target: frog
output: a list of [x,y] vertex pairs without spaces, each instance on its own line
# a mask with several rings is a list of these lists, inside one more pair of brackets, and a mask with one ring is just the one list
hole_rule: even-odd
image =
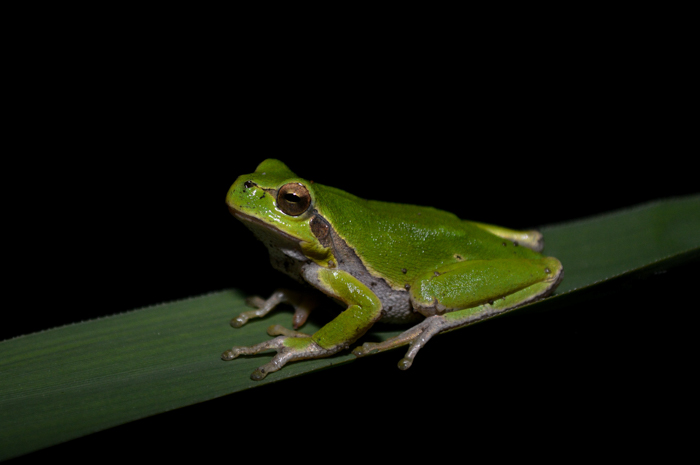
[[[247,299],[251,309],[231,319],[230,325],[238,329],[253,318],[262,318],[282,303],[293,306],[292,329],[279,325],[271,325],[266,332],[273,338],[251,346],[235,346],[220,355],[226,361],[270,350],[277,351],[272,359],[255,370],[250,379],[261,380],[291,362],[332,356],[348,349],[377,323],[403,324],[409,328],[396,336],[380,342],[365,342],[351,351],[357,358],[407,345],[408,349],[397,365],[402,371],[411,367],[417,354],[434,335],[485,320],[549,296],[563,279],[563,268],[559,259],[542,255],[543,235],[537,230],[515,230],[491,224],[461,219],[455,214],[432,207],[363,199],[342,190],[299,177],[279,159],[265,159],[252,173],[239,176],[226,193],[226,203],[231,214],[249,228],[268,250],[272,267],[303,283],[310,292],[283,288],[275,290],[268,299],[256,296]],[[322,293],[339,303],[341,309],[335,317],[311,335],[299,330],[322,301]]]

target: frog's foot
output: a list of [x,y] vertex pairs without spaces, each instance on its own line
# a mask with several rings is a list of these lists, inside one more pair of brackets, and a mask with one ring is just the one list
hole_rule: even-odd
[[247,347],[234,347],[222,354],[222,360],[232,360],[236,358],[240,355],[249,355],[256,354],[269,349],[274,349],[277,353],[270,362],[259,367],[251,374],[251,379],[256,380],[262,380],[269,373],[277,371],[287,363],[295,360],[319,358],[331,355],[341,349],[341,347],[333,349],[324,349],[317,344],[308,336],[291,337],[287,336],[280,336],[262,343]]
[[265,316],[278,305],[281,303],[286,303],[290,304],[294,307],[295,311],[293,318],[293,328],[298,328],[304,324],[312,310],[316,307],[318,303],[317,299],[310,295],[287,289],[277,289],[267,300],[257,296],[250,297],[246,299],[246,304],[256,309],[254,310],[243,312],[231,320],[231,326],[238,328],[244,325],[252,318],[259,318]]
[[410,344],[409,348],[404,358],[398,363],[398,367],[403,370],[410,368],[417,353],[433,336],[454,326],[441,315],[434,315],[425,319],[420,323],[399,335],[379,343],[372,343],[368,342],[356,348],[351,352],[358,357],[360,357],[387,350],[404,345]]

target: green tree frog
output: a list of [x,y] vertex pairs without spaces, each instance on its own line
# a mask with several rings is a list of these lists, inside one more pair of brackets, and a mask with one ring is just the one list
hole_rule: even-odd
[[250,347],[234,347],[221,355],[225,361],[271,349],[278,353],[271,360],[254,371],[250,378],[258,381],[291,361],[326,357],[348,348],[377,322],[416,323],[400,335],[378,343],[365,343],[351,352],[358,357],[408,344],[409,348],[399,365],[401,369],[409,368],[420,349],[436,334],[488,318],[549,295],[562,279],[563,269],[559,259],[542,256],[543,239],[538,231],[517,231],[497,226],[459,219],[456,215],[433,208],[361,199],[344,191],[300,178],[279,160],[267,159],[258,166],[255,172],[238,177],[227,193],[226,202],[231,213],[240,220],[267,246],[273,267],[321,291],[346,307],[339,315],[312,335],[296,332],[319,301],[306,294],[279,289],[269,299],[253,298],[249,301],[256,309],[242,313],[231,321],[232,326],[240,327],[251,318],[262,317],[281,302],[294,306],[293,330],[276,325],[267,329],[274,338]]

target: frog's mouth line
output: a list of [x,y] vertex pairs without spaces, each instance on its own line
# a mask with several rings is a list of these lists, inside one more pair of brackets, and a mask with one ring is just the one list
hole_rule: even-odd
[[295,237],[278,228],[259,219],[236,210],[230,206],[228,206],[230,213],[236,218],[244,222],[246,222],[263,227],[268,230],[280,235],[292,241],[301,242],[301,239]]

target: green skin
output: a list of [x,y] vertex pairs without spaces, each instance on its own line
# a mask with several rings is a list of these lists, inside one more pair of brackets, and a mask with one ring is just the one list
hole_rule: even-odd
[[[462,220],[453,214],[427,207],[364,200],[338,189],[310,182],[297,176],[279,160],[269,159],[261,163],[253,174],[239,176],[225,196],[231,213],[249,227],[268,248],[273,266],[300,281],[307,283],[347,306],[336,318],[312,335],[273,326],[267,332],[277,338],[250,347],[234,347],[221,356],[226,360],[271,349],[278,351],[272,361],[258,368],[251,377],[257,381],[293,360],[325,357],[347,348],[377,321],[400,323],[419,322],[399,336],[380,343],[366,343],[352,351],[357,357],[407,344],[411,345],[398,367],[404,369],[410,367],[417,352],[433,335],[487,318],[544,297],[553,291],[563,277],[561,264],[557,259],[541,255],[542,235],[535,231],[516,231],[496,226]],[[301,326],[316,304],[315,298],[287,290],[278,290],[268,299],[254,298],[249,301],[257,310],[242,313],[230,323],[238,328],[252,318],[264,316],[279,303],[286,302],[295,306],[294,328]]]

